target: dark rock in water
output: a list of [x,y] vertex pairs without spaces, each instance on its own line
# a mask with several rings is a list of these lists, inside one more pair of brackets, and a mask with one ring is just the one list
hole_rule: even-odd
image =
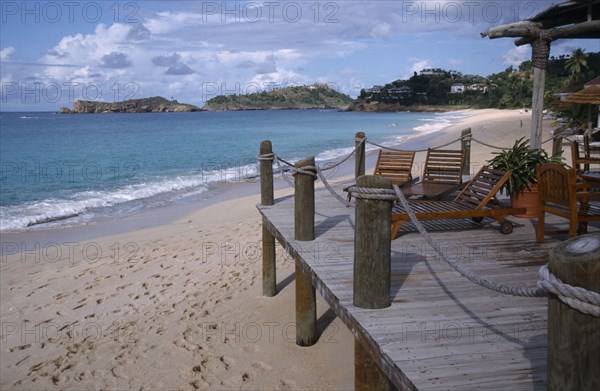
[[199,107],[190,104],[180,103],[175,100],[170,101],[162,97],[150,97],[152,98],[133,99],[125,101],[112,103],[104,102],[78,100],[73,105],[72,111],[65,107],[61,108],[60,112],[64,114],[74,114],[87,113],[91,114],[98,113],[134,113],[157,112],[189,112],[202,111]]

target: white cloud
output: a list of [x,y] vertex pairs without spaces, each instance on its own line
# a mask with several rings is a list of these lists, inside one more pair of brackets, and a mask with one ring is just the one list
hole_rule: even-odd
[[503,64],[509,66],[518,66],[522,62],[531,59],[531,50],[529,45],[518,46],[507,51],[502,57]]
[[571,55],[573,51],[580,47],[570,39],[566,41],[559,41],[555,43],[551,46],[551,56],[555,56],[557,57],[561,55]]
[[5,61],[11,59],[15,51],[14,47],[10,46],[0,50],[0,61]]
[[374,38],[389,38],[392,34],[392,26],[388,23],[380,23],[382,24],[378,24],[370,31],[370,36]]
[[410,68],[410,73],[419,72],[424,69],[431,68],[432,68],[431,63],[426,58],[425,60],[421,60],[413,63],[411,67]]
[[[479,2],[394,2],[390,1],[290,2],[302,8],[302,17],[294,23],[290,22],[291,13],[283,13],[285,2],[155,2],[150,7],[140,2],[139,24],[115,23],[111,25],[99,25],[89,34],[69,34],[47,45],[46,53],[41,57],[27,60],[27,66],[14,63],[15,52],[22,54],[20,46],[2,48],[0,58],[14,60],[1,64],[0,77],[4,80],[9,77],[16,82],[31,80],[62,82],[100,83],[105,86],[136,84],[136,97],[160,95],[176,96],[180,101],[202,104],[203,96],[197,91],[204,91],[207,84],[223,86],[221,93],[232,93],[236,84],[243,85],[254,82],[286,84],[313,83],[320,80],[337,84],[341,90],[356,94],[364,85],[381,84],[405,72],[404,79],[425,68],[450,64],[459,67],[471,66],[469,73],[477,73],[483,46],[492,46],[487,40],[479,39],[478,33],[511,17],[510,12],[525,11],[525,5],[518,7],[514,2],[483,1]],[[502,61],[512,65],[530,57],[526,48],[516,48],[505,53]],[[480,13],[488,3],[490,13],[498,5],[502,6],[503,20],[485,20]],[[209,7],[249,8],[247,14],[229,15]],[[553,45],[552,55],[571,51],[570,41]],[[453,21],[457,5],[461,9],[463,21]],[[507,46],[502,46],[492,54],[498,59]],[[407,15],[408,6],[417,6],[412,15]],[[263,16],[255,22],[249,19],[260,12]],[[491,73],[497,69],[484,69],[478,73]],[[474,13],[471,21],[468,14],[469,6]],[[113,99],[110,93],[102,97],[108,100]]]

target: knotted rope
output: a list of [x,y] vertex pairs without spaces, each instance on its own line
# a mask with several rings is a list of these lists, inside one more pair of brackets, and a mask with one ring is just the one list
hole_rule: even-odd
[[585,289],[580,287],[576,287],[564,283],[550,272],[548,265],[544,265],[539,269],[538,278],[538,287],[542,288],[554,294],[565,304],[582,312],[596,317],[600,317],[600,294]]
[[549,30],[542,29],[536,26],[529,26],[533,40],[531,43],[532,51],[532,66],[543,70],[547,69],[548,65],[548,60],[550,52],[550,44],[553,40],[551,34]]
[[317,172],[317,167],[315,166],[305,166],[301,167],[296,167],[292,168],[292,176],[301,175],[306,175],[311,176],[314,180],[318,179]]
[[354,198],[359,199],[375,200],[394,201],[396,200],[396,195],[395,191],[391,189],[377,188],[369,188],[354,186],[348,187],[348,192],[352,194]]
[[283,178],[290,187],[294,188],[294,184],[292,180],[288,178],[281,164],[282,162],[288,165],[293,167],[294,165],[281,158],[275,153],[269,153],[267,154],[260,155],[256,158],[260,161],[275,161],[278,167],[278,169],[281,174]]

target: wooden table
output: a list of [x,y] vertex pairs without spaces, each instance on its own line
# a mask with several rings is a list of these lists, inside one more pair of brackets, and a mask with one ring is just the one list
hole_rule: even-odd
[[596,183],[600,183],[600,171],[584,171],[580,176],[584,181]]

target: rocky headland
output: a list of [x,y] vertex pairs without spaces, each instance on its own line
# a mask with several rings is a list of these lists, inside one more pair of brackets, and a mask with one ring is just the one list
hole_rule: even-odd
[[60,112],[64,114],[86,114],[109,113],[135,113],[178,112],[192,112],[203,110],[195,105],[180,103],[175,100],[170,101],[163,97],[151,97],[149,98],[134,99],[118,102],[109,103],[107,102],[77,100],[74,104],[72,109],[65,107],[61,107]]

